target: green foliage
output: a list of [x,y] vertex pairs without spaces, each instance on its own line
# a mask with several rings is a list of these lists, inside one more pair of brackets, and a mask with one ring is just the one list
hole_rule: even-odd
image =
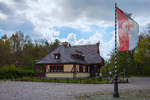
[[55,79],[47,78],[43,78],[29,77],[23,77],[21,78],[17,78],[14,80],[19,81],[27,81],[42,82],[47,82],[62,83],[73,83],[88,84],[109,84],[110,82],[105,79],[96,78],[92,78],[78,79],[57,79],[59,78]]
[[7,35],[2,36],[0,39],[0,67],[1,67],[7,64],[15,64],[17,62],[20,67],[25,68],[32,69],[31,66],[33,66],[35,62],[36,61],[40,59],[46,55],[60,45],[60,41],[56,39],[54,42],[49,42],[45,40],[37,40],[36,39],[35,44],[29,36],[24,36],[23,32],[20,32],[20,31],[13,34],[8,39]]
[[119,52],[118,55],[118,70],[119,72],[123,72],[123,69],[126,69],[127,74],[130,74],[135,72],[135,64],[134,66],[135,62],[133,57],[133,53],[132,55],[133,51],[125,51],[123,52]]
[[[148,34],[141,34],[139,37],[139,41],[138,45],[134,50],[130,51],[123,51],[119,52],[118,50],[117,60],[118,58],[118,71],[120,75],[120,72],[123,72],[123,69],[126,69],[126,75],[133,76],[131,75],[142,76],[150,76],[150,33],[146,33]],[[110,59],[106,62],[105,67],[105,71],[107,67],[108,73],[110,71],[114,72],[114,49],[113,52],[112,51]],[[150,28],[149,29],[150,31]]]
[[137,64],[137,68],[140,70],[137,72],[143,75],[150,75],[150,36],[147,36],[146,38],[140,41],[137,49],[136,50],[136,51],[134,55],[135,61]]
[[0,78],[12,78],[18,76],[16,74],[18,70],[18,68],[17,68],[13,65],[8,66],[10,65],[6,65],[0,68]]
[[141,64],[150,64],[150,37],[145,39],[140,41],[137,49],[134,55],[136,62],[137,62]]
[[13,34],[9,37],[7,37],[7,35],[2,36],[0,39],[0,78],[4,78],[4,79],[20,77],[29,76],[34,76],[33,65],[34,67],[35,61],[36,61],[40,59],[46,55],[60,45],[60,41],[56,39],[54,42],[49,42],[45,40],[41,41],[37,40],[34,44],[32,40],[29,36],[24,36],[23,32],[20,32],[20,31]]
[[11,46],[10,41],[6,36],[5,34],[0,40],[0,66],[4,65],[5,64],[11,64],[11,62],[13,59],[12,47]]
[[35,74],[33,70],[26,70],[28,69],[25,70],[19,67],[17,67],[14,65],[5,65],[1,67],[0,70],[0,79],[10,79],[19,77],[28,76],[34,76],[34,74]]

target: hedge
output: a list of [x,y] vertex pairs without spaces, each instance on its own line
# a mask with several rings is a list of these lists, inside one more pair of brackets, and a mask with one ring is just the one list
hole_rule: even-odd
[[15,78],[27,76],[34,76],[35,74],[35,72],[34,71],[30,69],[31,70],[27,69],[29,70],[26,69],[23,69],[19,67],[17,67],[14,65],[5,65],[1,67],[0,68],[0,79],[6,79]]

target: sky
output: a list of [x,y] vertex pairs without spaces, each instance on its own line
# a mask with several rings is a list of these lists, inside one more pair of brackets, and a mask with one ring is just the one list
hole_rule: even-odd
[[[9,36],[17,31],[22,31],[25,35],[29,35],[33,40],[40,39],[44,39],[50,42],[58,38],[61,42],[68,41],[71,45],[94,44],[100,41],[100,55],[107,60],[110,56],[111,51],[114,47],[114,10],[114,0],[0,0],[0,37],[5,34]],[[132,13],[132,18],[139,24],[140,28],[140,32],[144,31],[150,22],[150,0],[115,0],[119,8],[128,13]]]

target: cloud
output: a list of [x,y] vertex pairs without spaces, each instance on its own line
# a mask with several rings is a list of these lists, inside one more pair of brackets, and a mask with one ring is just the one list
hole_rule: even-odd
[[13,11],[4,3],[2,2],[0,2],[0,11],[5,14],[12,14]]
[[20,2],[22,1],[18,2],[16,1],[18,0],[14,0],[17,2],[15,2],[12,0],[7,0],[3,1],[0,1],[0,32],[4,34],[8,34],[9,36],[15,32],[17,31],[21,31],[25,33],[27,35],[34,37],[36,37],[34,31],[33,32],[34,27],[31,21],[27,19],[27,18],[24,12],[23,13],[24,9],[28,6],[24,6],[27,4]]
[[[46,39],[50,41],[52,41],[57,38],[61,40],[62,41],[68,41],[72,43],[73,44],[86,44],[95,43],[99,41],[100,41],[101,45],[100,44],[100,49],[103,53],[101,54],[106,57],[113,47],[114,42],[114,38],[112,30],[107,30],[107,28],[115,26],[114,25],[114,4],[113,0],[0,0],[0,32],[4,34],[9,34],[9,35],[15,32],[20,30],[22,31],[27,35],[33,36],[31,37],[35,39],[41,38]],[[150,15],[149,11],[150,9],[150,5],[149,7],[150,1],[148,0],[116,0],[118,4],[118,8],[119,7],[126,12],[134,14],[132,16],[140,25],[140,31],[144,31],[145,28],[148,23],[150,23]],[[80,30],[76,32],[71,32],[67,33],[68,35],[64,38],[65,37],[61,38],[59,37],[63,34],[58,30],[54,30],[54,27],[69,27],[76,30]],[[89,37],[80,38],[80,33],[76,33],[78,32],[82,32],[86,33],[84,35]],[[103,28],[100,30],[96,30],[95,28],[91,28],[92,24],[93,25]],[[106,33],[110,34],[111,31],[111,37]],[[93,35],[89,34],[93,32]]]
[[[106,40],[104,40],[104,36],[105,32],[104,34],[102,30],[102,32],[98,31],[96,31],[92,36],[86,39],[80,38],[82,39],[77,39],[76,33],[69,33],[67,37],[68,38],[65,38],[59,39],[64,42],[66,41],[70,43],[72,44],[70,45],[76,45],[91,44],[97,44],[95,43],[100,42],[100,48],[99,46],[100,54],[100,55],[106,59],[109,59],[110,55],[110,53],[114,47],[114,34],[113,34],[113,38],[112,36],[107,42],[103,42]],[[112,34],[112,33],[106,33],[108,34]]]
[[[24,19],[29,21],[33,24],[35,33],[40,34],[48,34],[46,33],[53,34],[50,29],[51,29],[55,26],[70,26],[74,28],[84,30],[82,31],[89,32],[90,30],[90,25],[94,24],[103,27],[109,27],[114,25],[114,3],[113,1],[105,0],[58,0],[10,0],[3,0],[5,1],[0,1],[0,10],[2,13],[0,18],[4,20],[5,19],[12,19],[12,18],[8,16],[13,16],[20,19]],[[150,3],[148,0],[144,0],[141,2],[140,0],[136,1],[127,0],[123,1],[116,1],[118,2],[118,6],[124,10],[125,11],[133,13],[133,17],[137,18],[141,17],[144,18],[145,16],[149,16],[148,9],[150,9],[149,3]],[[138,22],[142,24],[142,20],[137,20]],[[15,20],[14,23],[21,21],[19,20]],[[140,6],[140,9],[137,8]],[[149,23],[146,21],[145,21],[145,22]]]
[[[99,0],[75,0],[77,1],[71,0],[60,0],[56,3],[62,8],[62,13],[66,13],[65,14],[61,14],[61,18],[67,21],[75,21],[79,19],[80,18],[90,19],[92,21],[96,20],[96,21],[100,19],[100,20],[105,19],[109,20],[112,17],[108,17],[111,16],[111,11],[109,7],[113,7],[112,2],[113,1]],[[104,15],[108,15],[107,17],[105,16],[101,16],[102,14]],[[104,9],[99,9],[102,8]]]
[[2,13],[0,13],[0,18],[1,20],[5,20],[9,17],[8,16]]
[[75,44],[77,40],[76,38],[76,34],[74,33],[70,33],[67,37],[67,41],[72,44]]
[[61,34],[58,32],[54,32],[54,36],[58,36],[57,37]]

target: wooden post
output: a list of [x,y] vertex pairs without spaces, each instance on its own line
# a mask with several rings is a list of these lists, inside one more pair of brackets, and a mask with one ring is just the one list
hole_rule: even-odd
[[61,64],[59,64],[59,72],[61,72]]
[[57,71],[57,67],[58,65],[56,63],[56,73]]
[[46,67],[45,63],[43,69],[44,67],[44,73],[43,73],[45,78],[46,74]]
[[74,69],[73,76],[74,80],[76,77],[76,64],[73,64]]

